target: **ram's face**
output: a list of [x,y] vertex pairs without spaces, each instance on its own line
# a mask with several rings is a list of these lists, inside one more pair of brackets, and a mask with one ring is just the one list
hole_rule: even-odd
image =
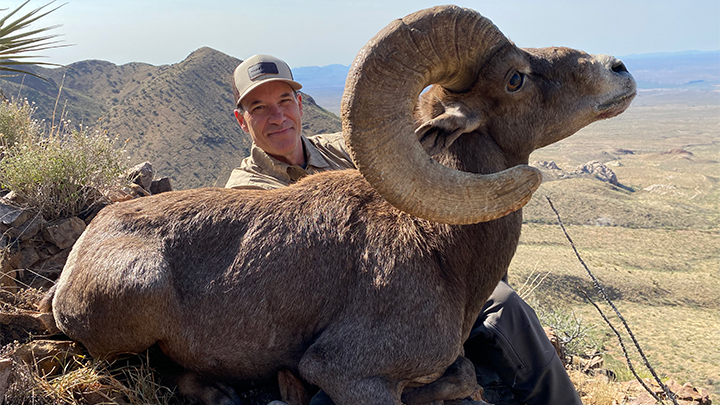
[[534,150],[565,138],[592,122],[618,115],[628,107],[635,95],[636,89],[635,81],[620,60],[606,55],[592,55],[573,49],[556,47],[533,49],[520,49],[509,42],[482,66],[478,75],[478,80],[471,90],[462,94],[445,93],[449,98],[442,103],[446,110],[453,108],[473,117],[478,123],[477,129],[489,133],[504,151],[526,157]]
[[[438,6],[412,14],[387,26],[359,52],[348,77],[343,103],[343,130],[356,165],[367,179],[391,204],[413,215],[433,221],[455,224],[473,223],[498,218],[526,203],[540,182],[540,173],[523,165],[533,150],[565,138],[591,122],[616,115],[627,108],[635,93],[635,82],[619,60],[606,56],[595,56],[565,48],[519,49],[488,20],[475,11],[451,6]],[[491,165],[498,170],[513,164],[515,168],[482,178],[445,168],[426,156],[442,153],[469,132],[497,144],[478,151],[477,159],[494,159],[504,163]],[[418,106],[415,101],[424,88],[430,84],[434,87],[422,95]]]

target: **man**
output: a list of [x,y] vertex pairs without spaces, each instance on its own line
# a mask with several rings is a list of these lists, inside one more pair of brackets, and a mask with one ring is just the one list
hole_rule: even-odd
[[249,188],[270,189],[286,186],[307,175],[327,170],[334,170],[354,168],[351,158],[345,150],[341,133],[323,135],[307,138],[301,134],[302,98],[298,91],[302,86],[293,80],[291,71],[285,62],[267,55],[255,55],[238,66],[234,73],[233,90],[236,102],[235,116],[242,129],[252,137],[251,155],[243,161],[240,167],[232,171],[226,187],[231,188]]
[[[327,170],[355,168],[347,153],[340,133],[307,137],[301,134],[302,98],[298,91],[302,86],[293,79],[291,71],[284,61],[267,55],[256,55],[239,64],[234,73],[233,89],[236,102],[235,116],[242,129],[250,135],[253,141],[250,156],[243,160],[240,167],[233,170],[226,188],[241,188],[271,189],[290,185],[304,176]],[[466,356],[475,363],[491,364],[494,370],[511,390],[519,403],[533,405],[578,405],[582,404],[561,362],[547,338],[533,310],[504,281],[499,283],[481,312],[465,345]],[[321,403],[322,392],[312,402]]]

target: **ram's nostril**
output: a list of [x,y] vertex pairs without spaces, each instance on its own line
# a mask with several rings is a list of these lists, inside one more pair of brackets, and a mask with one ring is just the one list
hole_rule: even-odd
[[618,60],[612,65],[611,70],[616,73],[627,72],[629,72],[628,71],[624,63]]

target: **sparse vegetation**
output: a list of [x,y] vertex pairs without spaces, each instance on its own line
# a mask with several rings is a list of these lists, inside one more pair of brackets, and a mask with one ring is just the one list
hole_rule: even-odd
[[32,118],[32,116],[35,110],[33,105],[26,100],[21,100],[15,103],[7,102],[0,103],[0,151],[4,152],[9,147],[28,139],[37,138],[42,131],[41,124]]
[[[688,99],[686,103],[675,101],[671,104],[632,107],[624,114],[612,120],[593,124],[574,136],[536,152],[530,159],[552,161],[569,170],[591,160],[606,161],[616,174],[619,182],[632,187],[633,193],[596,180],[579,178],[544,182],[524,211],[525,223],[518,250],[510,269],[511,284],[518,287],[533,273],[547,274],[545,281],[535,288],[536,310],[541,317],[546,308],[572,312],[594,328],[587,332],[603,354],[606,368],[614,372],[619,382],[634,379],[627,367],[617,341],[593,307],[584,300],[577,287],[593,292],[591,281],[578,262],[559,228],[544,196],[552,198],[584,259],[602,283],[633,329],[653,366],[663,379],[671,378],[708,389],[713,400],[720,394],[720,352],[716,350],[718,333],[717,310],[720,301],[718,271],[720,267],[720,189],[718,185],[720,139],[717,132],[719,103],[697,105],[695,99]],[[674,154],[666,152],[679,148],[692,153]],[[598,221],[600,217],[612,219],[610,223]],[[650,377],[648,372],[638,370],[642,377]],[[640,364],[639,358],[632,358],[635,365]]]
[[36,209],[48,220],[77,215],[85,209],[95,204],[105,202],[104,192],[113,187],[117,187],[126,168],[123,150],[116,147],[114,141],[105,134],[82,127],[74,128],[69,121],[62,121],[60,125],[47,132],[39,130],[42,126],[32,119],[33,108],[25,102],[0,102],[0,125],[7,123],[8,134],[1,139],[3,157],[0,161],[0,184],[3,188],[14,192],[22,204]]

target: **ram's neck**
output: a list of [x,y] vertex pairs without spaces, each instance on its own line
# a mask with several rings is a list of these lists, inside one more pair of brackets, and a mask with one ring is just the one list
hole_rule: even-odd
[[522,156],[511,153],[511,151],[503,150],[500,145],[496,142],[491,133],[480,130],[475,132],[462,135],[444,152],[433,157],[437,160],[437,161],[449,167],[467,172],[488,174],[498,172],[520,164],[527,164],[529,156],[523,154]]
[[[522,225],[522,209],[503,217],[492,221],[464,226],[451,227],[450,246],[447,247],[448,260],[455,263],[447,268],[453,270],[453,276],[462,279],[463,289],[467,294],[465,323],[462,331],[468,334],[477,316],[490,294],[502,277],[506,275],[511,260],[515,253],[519,239]],[[456,169],[471,172],[487,174],[500,171],[519,164],[527,164],[527,157],[513,157],[502,151],[490,135],[481,133],[464,134],[444,153],[435,157],[439,162]]]

